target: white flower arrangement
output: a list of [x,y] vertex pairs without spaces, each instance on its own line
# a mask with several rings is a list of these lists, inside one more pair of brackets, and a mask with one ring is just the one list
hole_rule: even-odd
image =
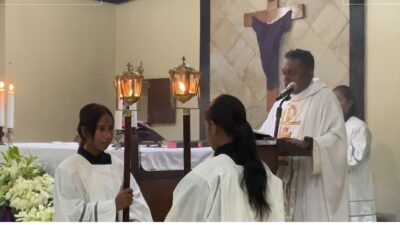
[[52,192],[54,180],[50,175],[46,173],[37,161],[37,158],[31,155],[25,156],[20,154],[18,148],[12,145],[6,153],[2,153],[3,157],[3,161],[0,164],[0,207],[10,207],[17,221],[25,222],[32,221],[52,221],[52,218],[54,210],[52,198]]

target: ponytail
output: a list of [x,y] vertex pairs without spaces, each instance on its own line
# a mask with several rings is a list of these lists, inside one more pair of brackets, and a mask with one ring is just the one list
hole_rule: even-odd
[[261,220],[270,214],[270,206],[267,200],[267,175],[266,170],[261,160],[258,155],[256,147],[255,138],[253,131],[246,119],[246,112],[244,107],[240,100],[235,97],[228,95],[222,95],[217,97],[206,112],[206,119],[213,122],[225,130],[226,133],[232,137],[233,141],[234,159],[235,163],[243,166],[243,174],[241,180],[241,188],[247,193],[249,204],[256,212],[257,217]]
[[256,214],[258,218],[262,219],[270,213],[270,206],[266,200],[267,192],[267,174],[263,164],[258,155],[253,131],[248,122],[247,121],[239,127],[238,131],[235,135],[234,139],[234,143],[235,149],[238,154],[239,163],[243,165],[243,175],[241,181],[241,185],[242,189],[247,190],[248,200],[252,208],[256,210]]

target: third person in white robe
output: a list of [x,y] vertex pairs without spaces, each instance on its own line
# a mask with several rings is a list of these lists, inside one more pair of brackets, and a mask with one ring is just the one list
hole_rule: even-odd
[[369,165],[369,161],[371,153],[371,145],[372,135],[365,122],[356,117],[354,97],[350,88],[344,85],[340,85],[333,90],[339,101],[342,108],[344,117],[346,121],[347,140],[348,144],[347,147],[349,171],[349,197],[350,217],[350,221],[365,221],[372,222],[376,221],[376,213],[374,193],[374,185],[372,173]]

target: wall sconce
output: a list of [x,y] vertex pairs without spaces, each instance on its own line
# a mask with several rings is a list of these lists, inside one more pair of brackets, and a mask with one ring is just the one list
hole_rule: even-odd
[[[132,66],[129,62],[127,65],[127,71],[126,71],[119,75],[113,80],[116,91],[117,101],[117,108],[120,107],[117,100],[122,99],[124,104],[123,110],[123,114],[125,121],[124,128],[124,160],[123,189],[130,187],[131,159],[131,150],[134,156],[138,156],[138,140],[136,134],[136,128],[132,126],[131,122],[132,118],[132,114],[130,106],[135,103],[140,99],[141,95],[142,88],[143,82],[143,67],[142,63],[135,71]],[[123,210],[123,221],[125,222],[129,221],[129,206]],[[132,167],[137,168],[139,165],[138,158],[135,158],[132,162]]]
[[184,155],[184,173],[187,174],[191,169],[191,157],[190,144],[191,140],[190,127],[190,108],[183,105],[194,96],[199,96],[200,73],[185,63],[185,57],[182,58],[183,63],[180,65],[169,70],[170,78],[171,96],[177,100],[182,103],[183,107],[175,107],[183,109],[183,135]]

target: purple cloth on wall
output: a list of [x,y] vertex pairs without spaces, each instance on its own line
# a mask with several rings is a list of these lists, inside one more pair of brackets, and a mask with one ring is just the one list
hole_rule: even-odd
[[252,27],[256,33],[260,52],[260,55],[264,72],[267,78],[267,91],[279,87],[279,57],[280,41],[283,33],[290,29],[292,20],[291,18],[292,12],[290,9],[284,16],[280,18],[272,24],[268,24],[261,21],[255,17],[252,17]]

